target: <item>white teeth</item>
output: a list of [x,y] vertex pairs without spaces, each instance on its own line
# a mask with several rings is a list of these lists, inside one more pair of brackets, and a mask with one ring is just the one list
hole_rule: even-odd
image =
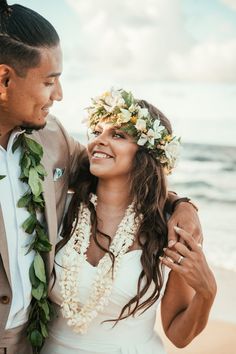
[[104,153],[100,153],[96,152],[93,154],[93,157],[98,158],[112,158],[110,156]]

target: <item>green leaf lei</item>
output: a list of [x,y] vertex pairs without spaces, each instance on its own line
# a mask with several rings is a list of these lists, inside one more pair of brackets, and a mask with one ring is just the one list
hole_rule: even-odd
[[35,354],[39,353],[44,343],[45,339],[48,335],[48,323],[53,313],[53,308],[48,298],[48,287],[45,269],[45,265],[42,255],[51,251],[52,245],[50,244],[44,220],[43,223],[38,220],[38,213],[42,214],[44,219],[45,203],[43,195],[42,182],[47,174],[41,162],[43,155],[43,147],[25,134],[31,134],[31,130],[25,133],[21,134],[15,142],[12,148],[13,152],[20,147],[21,149],[20,163],[21,171],[20,180],[29,186],[28,190],[20,199],[17,204],[19,208],[24,208],[29,212],[29,216],[24,222],[22,226],[23,230],[32,236],[32,240],[29,246],[27,253],[34,249],[35,256],[29,270],[29,275],[32,288],[32,294],[31,307],[29,317],[29,323],[27,329],[27,335],[33,348]]
[[6,177],[7,176],[1,175],[0,176],[0,180]]

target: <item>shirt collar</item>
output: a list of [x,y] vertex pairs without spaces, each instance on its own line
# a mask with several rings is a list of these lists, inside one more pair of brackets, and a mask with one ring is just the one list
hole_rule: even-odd
[[21,129],[20,127],[16,127],[16,128],[12,130],[11,135],[10,135],[7,147],[8,152],[12,147],[17,138],[22,134],[25,133],[25,130]]

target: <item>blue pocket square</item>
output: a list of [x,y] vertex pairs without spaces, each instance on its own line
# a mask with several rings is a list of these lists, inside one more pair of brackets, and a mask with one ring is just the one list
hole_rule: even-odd
[[56,181],[62,177],[64,173],[65,169],[66,168],[55,168],[53,174],[53,180]]

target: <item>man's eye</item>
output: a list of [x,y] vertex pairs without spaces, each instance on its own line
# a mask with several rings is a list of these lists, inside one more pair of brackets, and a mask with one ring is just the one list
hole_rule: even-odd
[[45,86],[53,86],[54,84],[54,82],[47,82],[46,81]]

